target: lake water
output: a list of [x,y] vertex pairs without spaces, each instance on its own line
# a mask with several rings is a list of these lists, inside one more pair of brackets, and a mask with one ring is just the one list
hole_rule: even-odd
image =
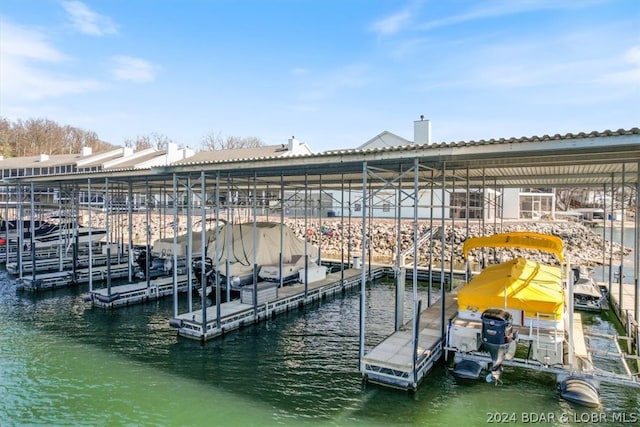
[[[89,307],[81,298],[87,287],[46,292],[35,295],[16,292],[15,285],[2,270],[0,282],[0,426],[42,425],[219,426],[307,425],[316,426],[483,426],[505,420],[516,426],[532,421],[545,425],[624,425],[624,421],[640,423],[640,390],[602,385],[603,408],[595,410],[574,406],[559,398],[553,376],[506,367],[502,384],[459,384],[441,363],[415,393],[364,385],[358,369],[358,343],[359,299],[358,292],[305,307],[203,344],[179,337],[167,324],[172,312],[171,299],[109,311]],[[393,331],[393,285],[382,282],[371,285],[367,292],[367,345],[371,347]],[[583,322],[604,333],[616,333],[613,321],[603,315],[586,315]],[[425,289],[420,290],[421,298],[426,301]]]
[[[631,227],[622,228],[620,227],[614,227],[612,230],[609,226],[606,230],[599,228],[594,228],[593,231],[598,235],[603,236],[603,231],[605,240],[617,243],[623,243],[625,247],[629,248],[633,251],[635,235],[635,228]],[[630,284],[634,283],[634,257],[633,253],[626,255],[621,261],[619,257],[612,260],[613,265],[612,272],[612,277],[618,273],[622,261],[622,267],[624,283]],[[597,281],[609,281],[609,267],[596,267],[594,276]],[[608,262],[608,259],[604,261]]]

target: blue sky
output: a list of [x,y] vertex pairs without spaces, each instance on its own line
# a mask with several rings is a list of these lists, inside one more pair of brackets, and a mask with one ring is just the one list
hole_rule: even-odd
[[421,114],[432,121],[432,138],[436,143],[640,127],[640,0],[415,0],[411,1],[371,0],[146,0],[114,1],[2,0],[0,7],[0,115],[11,120],[42,118],[96,132],[101,139],[117,145],[141,135],[160,134],[196,150],[206,135],[257,137],[269,145],[283,143],[293,135],[316,151],[357,147],[385,130],[413,140],[413,123]]

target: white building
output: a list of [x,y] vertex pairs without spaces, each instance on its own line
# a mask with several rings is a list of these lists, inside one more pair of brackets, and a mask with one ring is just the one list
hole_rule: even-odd
[[[448,189],[443,193],[441,189],[434,190],[432,195],[431,189],[420,189],[417,212],[419,218],[427,218],[442,219],[442,214],[447,219],[463,219],[467,218],[491,220],[502,217],[504,219],[538,219],[555,217],[555,189],[526,189],[510,188],[496,189],[488,187],[484,189],[472,189],[467,196],[466,188]],[[397,202],[401,197],[394,190],[381,190],[373,196],[369,208],[372,216],[380,218],[414,218],[413,200]],[[359,146],[358,151],[413,144],[431,144],[431,123],[421,116],[420,120],[414,122],[414,140],[411,141],[387,131],[381,133]],[[349,215],[348,206],[352,206],[351,215],[357,216],[362,215],[362,190],[343,193],[339,191],[328,191],[326,199],[323,197],[322,205],[327,211],[328,216],[345,216]]]

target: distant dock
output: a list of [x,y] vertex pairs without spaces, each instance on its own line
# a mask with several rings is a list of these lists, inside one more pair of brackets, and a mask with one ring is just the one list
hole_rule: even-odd
[[[94,289],[85,297],[85,301],[91,302],[93,306],[108,309],[135,304],[158,299],[173,295],[175,287],[180,292],[188,291],[189,283],[188,275],[179,275],[174,287],[174,277],[164,277],[152,280],[148,283],[144,281],[133,283],[112,286],[109,288]],[[191,286],[196,288],[197,282],[193,276]]]
[[[304,283],[298,283],[281,287],[273,286],[264,286],[265,282],[258,283],[258,289],[262,288],[264,294],[258,293],[257,304],[253,304],[253,286],[249,285],[243,287],[240,299],[220,304],[220,319],[217,318],[218,305],[208,306],[203,314],[203,309],[181,314],[170,320],[170,325],[177,328],[179,336],[205,341],[244,326],[252,324],[279,314],[345,291],[360,286],[362,273],[361,269],[348,269],[341,272],[328,273],[325,279],[307,284],[306,293]],[[385,275],[385,269],[381,267],[372,267],[368,273],[368,277],[377,278]]]

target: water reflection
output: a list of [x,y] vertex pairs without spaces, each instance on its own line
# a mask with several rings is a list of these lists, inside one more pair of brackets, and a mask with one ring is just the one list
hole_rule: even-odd
[[[232,332],[204,344],[178,336],[168,324],[174,306],[170,299],[108,311],[89,307],[81,300],[86,288],[65,289],[39,294],[18,294],[10,281],[2,280],[0,284],[0,317],[3,327],[0,337],[0,390],[4,402],[0,405],[0,421],[11,411],[10,424],[79,424],[133,423],[165,424],[174,417],[175,424],[212,424],[212,417],[227,417],[231,424],[318,423],[336,425],[485,425],[487,411],[571,411],[555,392],[555,378],[514,369],[504,376],[504,383],[498,387],[482,383],[458,384],[443,365],[438,365],[415,394],[363,384],[358,365],[359,335],[359,295],[357,291],[280,315],[273,319]],[[391,282],[378,282],[368,287],[366,316],[367,346],[372,347],[394,330],[394,288]],[[637,390],[603,387],[604,408],[638,409]],[[610,320],[591,314],[585,321],[604,333],[616,331]],[[405,320],[411,316],[411,286],[407,286],[405,298]],[[426,287],[420,287],[419,296],[426,302]],[[512,399],[516,395],[526,395],[526,399]],[[186,305],[181,302],[180,310],[187,311]]]

